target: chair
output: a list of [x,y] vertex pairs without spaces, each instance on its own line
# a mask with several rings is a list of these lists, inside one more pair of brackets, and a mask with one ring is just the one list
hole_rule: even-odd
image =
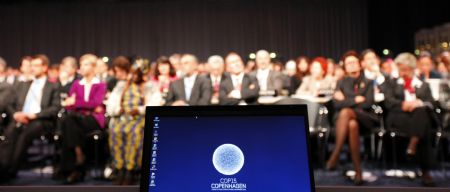
[[[392,127],[388,127],[387,132],[389,132],[390,140],[391,138],[392,148],[392,156],[393,166],[392,166],[396,173],[395,176],[405,175],[403,174],[398,175],[397,173],[399,173],[398,164],[397,141],[395,140],[400,137],[407,138],[411,137],[408,134],[401,131]],[[439,120],[437,120],[436,111],[434,110],[436,110],[433,104],[429,102],[424,102],[424,106],[428,109],[430,113],[430,117],[438,124]],[[415,174],[411,175],[406,174],[411,178],[415,178]],[[436,136],[441,135],[442,137],[442,133],[436,132]],[[441,128],[437,128],[438,131]]]
[[4,130],[7,125],[8,121],[8,115],[5,113],[1,113],[0,118],[0,143],[4,142],[6,140],[6,136],[4,134]]
[[440,108],[435,108],[435,112],[432,116],[435,121],[437,124],[437,129],[435,135],[435,145],[438,150],[437,157],[438,160],[439,158],[440,165],[442,172],[444,175],[445,179],[447,179],[447,172],[445,168],[450,167],[450,163],[446,163],[445,160],[445,153],[444,149],[441,145],[443,137],[449,140],[450,140],[450,130],[447,128],[443,126],[443,119],[439,119],[438,115],[449,113],[450,112]]
[[99,156],[100,152],[100,147],[101,143],[100,141],[106,137],[106,132],[103,130],[94,130],[92,131],[87,133],[86,135],[86,139],[89,140],[93,141],[94,149],[93,153],[94,158],[93,177],[96,178],[102,178],[102,173],[100,165],[100,160]]

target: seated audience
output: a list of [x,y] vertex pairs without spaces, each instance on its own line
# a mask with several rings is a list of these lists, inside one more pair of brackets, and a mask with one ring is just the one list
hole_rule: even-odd
[[64,58],[61,62],[59,72],[60,70],[59,77],[60,91],[62,99],[68,98],[67,97],[69,92],[72,85],[75,80],[79,79],[79,76],[77,72],[78,66],[76,58],[69,56]]
[[380,64],[381,62],[378,56],[373,49],[365,49],[361,54],[361,64],[363,68],[363,73],[364,77],[370,80],[372,80],[373,84],[374,92],[374,96],[375,102],[380,103],[385,99],[384,93],[389,89],[391,79],[388,75],[383,73],[380,69]]
[[425,81],[429,79],[441,79],[442,77],[440,73],[433,69],[435,68],[434,63],[432,58],[431,55],[427,54],[424,54],[420,56],[418,60],[418,68],[419,78],[423,81]]
[[180,65],[181,59],[181,54],[175,53],[176,54],[172,54],[169,58],[170,63],[175,71],[177,78],[180,78],[184,76],[182,75],[184,75],[182,70],[180,66],[181,64]]
[[63,103],[69,113],[61,120],[62,145],[61,166],[60,171],[61,169],[62,174],[67,175],[65,182],[67,184],[72,184],[83,180],[85,173],[85,156],[84,152],[86,134],[94,130],[99,130],[105,128],[105,110],[103,104],[107,89],[107,86],[105,82],[101,82],[96,76],[95,70],[98,59],[97,56],[90,54],[85,54],[80,59],[80,73],[83,79],[79,80],[75,80],[69,92],[69,96]]
[[425,106],[425,102],[432,102],[433,99],[429,85],[414,75],[414,71],[416,67],[416,57],[409,53],[400,53],[395,59],[395,63],[397,64],[399,71],[399,78],[395,79],[391,86],[390,90],[386,92],[386,106],[389,111],[387,119],[387,127],[406,133],[410,138],[406,153],[408,157],[413,158],[418,152],[418,158],[420,163],[422,174],[422,183],[426,186],[430,186],[434,185],[432,178],[429,172],[431,167],[429,159],[431,152],[430,143],[428,136],[432,123],[429,114],[430,113]]
[[[14,94],[12,84],[11,85],[8,81],[7,67],[8,68],[6,61],[2,58],[0,57],[0,108],[0,114],[6,113],[7,111],[6,112],[7,106],[11,104],[14,98],[10,96]],[[4,127],[7,122],[7,118],[2,117],[4,118],[0,118],[0,135],[2,134],[3,130],[3,125]]]
[[14,95],[9,96],[14,100],[8,107],[8,114],[12,115],[13,119],[5,131],[7,141],[0,144],[0,170],[1,180],[6,180],[16,177],[17,172],[24,160],[28,147],[32,144],[32,140],[39,137],[47,132],[51,132],[53,128],[53,124],[60,107],[60,103],[58,89],[57,85],[48,81],[46,74],[50,60],[44,55],[36,55],[31,59],[29,71],[32,76],[31,81],[25,81],[16,84]]
[[202,105],[209,105],[211,100],[212,93],[211,82],[204,77],[199,75],[197,69],[198,63],[198,59],[194,55],[190,54],[184,54],[181,59],[180,67],[184,74],[184,77],[177,80],[170,84],[169,91],[167,96],[165,105],[173,106]]
[[257,78],[260,89],[260,94],[261,96],[272,95],[276,95],[280,93],[283,87],[283,81],[281,73],[276,71],[272,70],[270,65],[271,61],[271,59],[268,51],[264,50],[259,50],[256,54],[256,60],[257,70],[249,74],[252,76]]
[[54,64],[50,66],[47,72],[47,77],[50,82],[54,83],[58,83],[59,79],[59,64]]
[[245,69],[244,70],[246,74],[249,74],[256,70],[256,63],[254,59],[248,59],[248,60],[245,65]]
[[316,57],[312,62],[310,66],[310,70],[309,75],[304,77],[302,83],[298,89],[295,94],[305,99],[302,99],[302,103],[308,105],[308,113],[309,123],[310,127],[317,127],[318,113],[321,104],[310,100],[314,98],[332,96],[334,89],[334,83],[333,79],[329,76],[327,76],[327,71],[328,65],[326,59],[322,57]]
[[333,91],[334,84],[333,79],[327,76],[327,71],[328,65],[326,59],[322,57],[316,57],[312,62],[310,68],[310,75],[303,77],[302,83],[296,91],[296,95],[308,96],[317,97],[323,96],[332,95]]
[[108,74],[108,64],[104,62],[101,58],[98,58],[95,70],[96,76],[101,82],[105,82],[107,84],[107,88],[108,92],[112,91],[117,81],[114,77]]
[[296,59],[296,71],[295,75],[291,76],[291,81],[289,90],[289,94],[291,95],[295,94],[296,90],[299,88],[302,83],[303,77],[307,76],[309,73],[309,60],[308,58],[304,56],[301,56]]
[[[135,184],[139,172],[141,167],[142,150],[144,129],[145,111],[146,106],[159,106],[161,103],[161,96],[157,87],[150,81],[146,83],[143,78],[144,74],[142,69],[134,65],[131,70],[127,68],[129,64],[123,57],[119,57],[114,62],[116,72],[121,80],[120,84],[126,81],[124,86],[118,84],[113,91],[114,94],[119,93],[113,99],[108,101],[107,109],[109,114],[115,118],[110,124],[110,143],[113,161],[113,167],[117,170],[118,174],[114,182],[117,185],[128,185]],[[128,80],[123,80],[128,70],[130,70],[130,76]],[[121,92],[116,89],[118,89],[123,90]]]
[[358,54],[353,51],[348,51],[342,58],[347,75],[348,76],[338,82],[333,100],[335,107],[338,112],[337,119],[335,124],[336,134],[336,141],[335,147],[326,165],[327,169],[335,169],[339,161],[339,155],[346,139],[348,137],[351,157],[355,171],[354,184],[359,185],[363,184],[362,172],[360,156],[360,130],[369,129],[373,129],[378,121],[376,114],[373,113],[371,107],[374,102],[373,85],[372,81],[365,78],[362,72]]
[[287,90],[287,95],[292,95],[291,90],[291,86],[292,82],[291,82],[296,73],[296,64],[294,60],[290,60],[285,64],[283,73],[285,76],[284,80],[283,81],[283,89],[286,90]]
[[152,78],[152,82],[158,86],[160,90],[159,89],[160,93],[164,99],[166,98],[169,90],[169,87],[170,83],[171,83],[177,79],[176,71],[175,70],[169,59],[164,56],[161,57],[159,57],[156,61],[156,65],[154,75]]
[[0,58],[0,83],[5,83],[3,82],[9,83],[7,82],[8,80],[8,71],[7,71],[8,69],[6,61],[1,57]]
[[249,75],[244,72],[244,64],[240,56],[233,52],[228,54],[225,60],[227,70],[229,73],[226,78],[223,79],[220,85],[219,104],[222,105],[237,105],[256,104],[259,96],[259,88],[257,80],[252,76]]
[[17,81],[14,82],[27,82],[32,81],[33,77],[31,70],[31,61],[33,58],[29,56],[25,56],[21,58],[19,70],[20,70],[20,74],[17,78]]
[[440,54],[440,60],[445,69],[442,71],[446,71],[443,73],[441,74],[443,74],[443,78],[447,80],[450,80],[450,52],[446,51],[445,51]]
[[218,104],[219,102],[219,92],[221,81],[225,78],[224,69],[224,61],[222,57],[217,55],[214,55],[208,58],[208,68],[209,72],[210,73],[205,76],[211,81],[212,85],[212,93],[211,104]]

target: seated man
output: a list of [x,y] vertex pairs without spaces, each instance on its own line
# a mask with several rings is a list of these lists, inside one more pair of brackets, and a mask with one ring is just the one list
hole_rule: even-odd
[[244,73],[244,66],[243,62],[241,58],[238,54],[234,53],[230,53],[226,58],[225,62],[226,62],[228,72],[230,73],[226,78],[222,80],[220,85],[219,104],[224,105],[252,104],[256,104],[259,96],[259,87],[256,78],[250,76]]
[[263,96],[280,94],[283,87],[283,81],[282,74],[279,72],[275,71],[271,69],[271,60],[269,52],[265,50],[259,50],[256,54],[256,60],[257,70],[249,74],[254,77],[258,80],[258,84],[260,88],[260,96]]
[[209,105],[211,100],[212,92],[212,88],[211,81],[204,77],[199,75],[197,70],[198,64],[198,59],[194,55],[186,54],[181,57],[181,64],[180,66],[184,73],[184,77],[177,80],[171,83],[169,87],[169,91],[166,100],[166,105],[170,106],[205,105]]
[[23,162],[27,149],[31,144],[33,139],[37,138],[47,130],[52,129],[57,113],[60,108],[60,102],[57,84],[51,83],[47,80],[46,73],[49,63],[49,59],[44,55],[36,55],[31,61],[31,72],[34,77],[32,81],[19,83],[16,88],[15,93],[12,97],[15,98],[13,102],[8,108],[8,113],[13,116],[13,120],[8,127],[5,133],[7,141],[2,143],[0,149],[1,164],[0,173],[6,179],[15,177],[19,168],[19,165]]
[[426,102],[431,102],[433,99],[429,85],[414,75],[414,70],[416,66],[416,60],[415,56],[409,53],[401,53],[395,60],[399,70],[399,78],[394,80],[389,91],[386,92],[386,96],[385,105],[389,112],[387,119],[387,126],[405,133],[411,138],[406,152],[407,156],[412,157],[416,155],[416,149],[418,146],[419,160],[423,175],[422,176],[422,181],[423,185],[428,186],[433,185],[433,181],[431,175],[429,174],[430,164],[429,159],[431,150],[430,142],[427,137],[432,125],[431,119],[428,111],[424,104]]

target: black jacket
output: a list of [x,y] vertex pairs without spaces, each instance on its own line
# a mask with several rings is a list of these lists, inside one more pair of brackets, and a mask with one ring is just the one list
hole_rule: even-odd
[[[51,120],[56,118],[57,114],[61,107],[60,104],[60,100],[59,87],[56,83],[52,83],[47,80],[43,88],[43,93],[41,101],[41,111],[37,115],[37,119]],[[17,84],[17,85],[13,95],[14,98],[12,102],[8,107],[7,110],[10,115],[14,114],[15,112],[22,111],[28,91],[32,83],[33,82],[21,82]]]
[[241,87],[241,99],[229,98],[228,95],[230,92],[234,90],[234,88],[231,77],[230,75],[227,75],[227,77],[221,81],[220,87],[219,100],[219,104],[222,105],[236,105],[240,103],[241,101],[245,101],[248,104],[256,104],[259,96],[259,88],[257,79],[249,75],[245,74],[244,74]]
[[172,105],[175,101],[182,100],[189,104],[190,106],[197,105],[209,105],[211,100],[212,94],[212,88],[211,81],[201,75],[197,75],[195,82],[192,89],[191,94],[189,101],[186,100],[184,81],[184,78],[179,79],[171,83],[169,87],[169,91],[166,100],[166,105]]
[[[374,97],[373,82],[362,75],[358,78],[346,77],[343,79],[338,81],[336,88],[336,91],[340,91],[345,95],[345,99],[341,101],[334,99],[333,102],[336,109],[339,110],[343,108],[357,108],[365,110],[370,110],[374,102]],[[365,101],[356,105],[355,98],[357,96],[365,96]]]

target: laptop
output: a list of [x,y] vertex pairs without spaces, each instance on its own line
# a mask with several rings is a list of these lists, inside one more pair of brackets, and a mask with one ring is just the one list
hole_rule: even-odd
[[280,192],[308,192],[315,191],[314,181],[309,149],[309,137],[306,105],[285,105],[267,106],[259,105],[257,106],[208,106],[174,107],[147,107],[140,191],[151,192],[191,192],[220,191]]

